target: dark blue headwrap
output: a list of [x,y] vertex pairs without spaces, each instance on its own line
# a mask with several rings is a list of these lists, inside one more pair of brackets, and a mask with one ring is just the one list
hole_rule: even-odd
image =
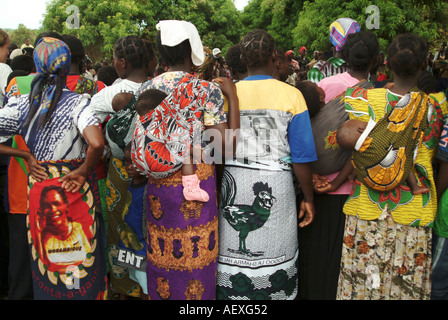
[[69,47],[62,41],[54,38],[44,37],[38,43],[34,51],[34,60],[37,73],[31,84],[30,101],[30,111],[28,119],[28,123],[34,116],[39,109],[39,113],[37,121],[39,127],[46,123],[52,114],[62,93],[63,88],[66,86],[66,78],[70,69],[71,59],[71,53]]

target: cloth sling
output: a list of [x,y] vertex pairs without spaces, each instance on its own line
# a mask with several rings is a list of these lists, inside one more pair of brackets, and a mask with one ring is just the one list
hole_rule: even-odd
[[434,103],[429,96],[419,91],[406,94],[395,106],[389,106],[390,108],[384,117],[379,120],[375,126],[371,130],[365,130],[359,140],[352,155],[352,161],[359,179],[362,183],[368,187],[378,191],[387,191],[393,189],[406,180],[411,173],[417,153],[428,127],[427,115],[429,105]]
[[[345,164],[350,158],[351,152],[343,149],[337,144],[336,137],[337,130],[344,122],[348,120],[349,116],[347,112],[345,112],[345,104],[344,100],[345,96],[345,91],[330,101],[318,112],[316,116],[311,119],[313,134],[318,160],[312,163],[311,164],[313,172],[322,175],[327,175],[337,172],[342,169]],[[372,84],[364,79],[353,87],[367,89],[372,88]]]
[[155,109],[145,115],[140,117],[136,122],[136,126],[132,141],[131,157],[134,164],[140,172],[144,174],[148,177],[152,177],[158,179],[167,177],[178,171],[182,166],[184,161],[189,154],[190,148],[197,138],[200,138],[200,133],[202,125],[201,119],[204,112],[204,105],[206,96],[200,88],[201,84],[201,80],[191,75],[187,75],[181,80],[176,88]]

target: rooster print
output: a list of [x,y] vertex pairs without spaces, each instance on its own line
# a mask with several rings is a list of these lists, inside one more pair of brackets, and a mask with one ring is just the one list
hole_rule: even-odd
[[222,210],[222,214],[231,227],[239,233],[239,246],[238,250],[228,249],[234,253],[250,256],[262,256],[265,252],[251,252],[246,245],[246,240],[252,231],[262,228],[268,219],[271,213],[271,209],[275,202],[275,198],[272,193],[272,189],[267,183],[257,182],[253,185],[254,199],[251,205],[239,204],[235,204],[235,196],[237,191],[237,187],[233,177],[229,172],[224,171],[223,179],[222,198],[222,203],[225,204]]

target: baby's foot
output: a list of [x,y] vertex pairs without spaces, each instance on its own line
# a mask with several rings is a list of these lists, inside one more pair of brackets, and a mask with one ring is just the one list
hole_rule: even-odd
[[200,182],[196,174],[193,175],[183,176],[182,175],[182,180],[184,188],[183,191],[184,196],[186,200],[191,201],[195,200],[203,202],[207,202],[209,200],[209,196],[207,192],[200,188]]

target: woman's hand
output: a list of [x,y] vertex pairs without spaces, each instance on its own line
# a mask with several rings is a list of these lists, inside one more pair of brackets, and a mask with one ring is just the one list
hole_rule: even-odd
[[213,82],[217,83],[220,87],[224,95],[228,97],[229,98],[235,96],[236,96],[236,88],[235,84],[232,79],[225,77],[221,77],[213,79]]
[[314,219],[315,211],[314,205],[312,202],[302,201],[300,206],[299,219],[303,218],[302,222],[300,222],[299,227],[302,228],[309,225],[313,220]]
[[34,180],[41,182],[46,179],[48,178],[48,174],[46,173],[45,168],[41,166],[34,156],[33,154],[29,153],[27,157],[25,159],[28,165],[28,167],[30,171],[30,173]]
[[77,192],[82,188],[86,180],[87,174],[85,167],[82,164],[80,167],[72,171],[66,175],[57,180],[63,184],[60,186],[68,192],[76,193]]

